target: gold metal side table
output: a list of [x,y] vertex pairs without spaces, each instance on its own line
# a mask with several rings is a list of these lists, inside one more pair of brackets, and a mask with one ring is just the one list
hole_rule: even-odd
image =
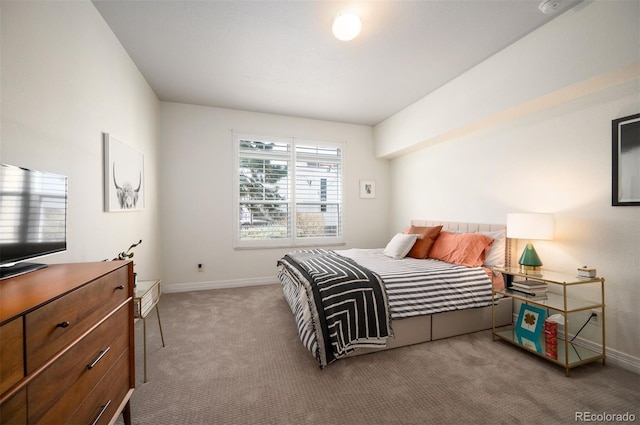
[[[528,295],[515,287],[492,290],[493,308],[497,296],[509,297],[520,302],[522,306],[529,305],[543,312],[542,318],[532,320],[540,324],[549,316],[559,313],[563,323],[559,324],[555,344],[550,344],[552,348],[548,348],[545,333],[540,331],[524,333],[522,328],[518,329],[516,325],[497,329],[493,320],[492,329],[493,339],[506,341],[547,360],[563,367],[568,378],[570,369],[591,362],[600,361],[604,366],[606,359],[605,310],[605,279],[601,277],[586,277],[545,270],[536,273],[524,272],[517,267],[505,268],[496,267],[491,270],[521,281],[531,281],[546,285],[548,289],[543,296]],[[576,338],[589,321],[592,327],[589,339]],[[591,321],[594,316],[599,320],[598,324]]]
[[134,299],[134,317],[143,319],[143,336],[144,366],[144,382],[147,383],[147,372],[146,361],[147,357],[146,342],[146,318],[151,311],[155,307],[157,315],[161,338],[163,348],[165,345],[158,306],[158,304],[161,294],[161,280],[149,280],[145,281],[138,281],[136,285]]

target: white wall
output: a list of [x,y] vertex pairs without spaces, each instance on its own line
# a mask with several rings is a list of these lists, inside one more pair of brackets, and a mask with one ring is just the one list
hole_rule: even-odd
[[[160,251],[157,149],[157,126],[158,100],[117,39],[92,4],[86,1],[25,2],[1,1],[1,131],[0,160],[5,163],[63,174],[69,176],[68,252],[47,257],[43,262],[55,263],[64,262],[99,261],[113,257],[139,239],[144,241],[135,251],[136,270],[142,279],[160,277]],[[102,132],[108,132],[145,155],[146,207],[142,212],[103,213],[103,171]]]
[[[160,108],[162,212],[162,232],[165,242],[163,250],[163,282],[165,291],[177,291],[276,282],[276,262],[288,249],[276,249],[234,250],[233,245],[234,230],[233,185],[234,172],[232,131],[273,136],[288,136],[320,140],[345,142],[344,215],[345,247],[378,247],[387,244],[389,213],[388,161],[374,158],[371,127],[166,102],[161,102]],[[359,179],[376,180],[376,199],[359,199]],[[203,272],[197,272],[197,263],[203,264]]]
[[[633,370],[640,371],[640,311],[637,307],[640,296],[640,207],[611,207],[611,120],[640,112],[640,78],[626,77],[613,84],[607,84],[541,108],[446,138],[446,143],[436,143],[423,148],[419,141],[429,139],[429,127],[415,133],[413,153],[401,154],[391,161],[391,232],[401,228],[412,218],[505,223],[507,212],[549,212],[555,215],[556,233],[554,241],[536,242],[535,246],[546,268],[569,273],[584,265],[596,268],[599,276],[606,278],[606,334],[609,359]],[[609,19],[597,20],[598,32],[606,38],[582,53],[593,60],[599,58],[600,50],[615,50],[621,46],[611,42],[620,39],[620,33],[636,35],[632,39],[635,50],[631,55],[640,56],[640,2],[625,2],[622,8],[602,9],[603,5],[587,2],[575,13],[561,16],[532,35],[534,39],[546,40],[545,31],[556,33],[563,24],[567,34],[593,27],[594,10],[609,15],[613,9],[621,16],[619,21]],[[408,127],[416,128],[423,125],[415,122],[421,115],[428,116],[430,110],[417,108],[404,116],[404,110],[392,118],[394,127],[402,128],[404,118]],[[449,100],[441,100],[443,110],[453,111],[466,93],[456,91],[456,82],[442,89],[450,92]],[[553,45],[537,46],[529,39],[511,46],[511,54],[526,56],[527,50],[553,49]],[[530,94],[530,86],[516,83],[504,86],[495,96],[518,97],[521,91]],[[539,75],[543,85],[561,87],[564,69]],[[405,133],[389,131],[384,130],[385,146],[396,138],[401,151],[407,148]],[[517,76],[518,63],[495,61],[508,69],[494,70],[500,75],[512,72]],[[589,325],[580,335],[594,341],[599,328]],[[615,57],[616,53],[602,51],[603,57]],[[520,244],[515,251],[516,259],[524,246]],[[629,23],[624,14],[631,14],[633,23]],[[592,81],[602,75],[585,76]],[[563,47],[555,51],[562,56]],[[585,21],[576,18],[582,13]]]
[[640,2],[633,0],[586,0],[434,92],[374,127],[376,154],[381,157],[392,157],[458,137],[572,100],[636,78],[640,75],[640,50],[637,43],[640,38]]

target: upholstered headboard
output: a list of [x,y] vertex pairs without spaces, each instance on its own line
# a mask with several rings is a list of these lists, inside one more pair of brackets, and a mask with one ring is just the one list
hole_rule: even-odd
[[[458,233],[472,233],[481,231],[484,232],[492,232],[502,230],[506,231],[506,224],[487,224],[479,223],[457,222],[453,222],[432,220],[412,219],[410,225],[424,227],[429,227],[442,225],[443,226],[442,230]],[[511,263],[511,240],[505,237],[505,266],[509,267]]]

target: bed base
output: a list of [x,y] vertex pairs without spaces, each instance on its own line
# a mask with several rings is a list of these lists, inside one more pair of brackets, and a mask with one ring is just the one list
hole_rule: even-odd
[[[394,337],[388,340],[386,347],[374,348],[360,348],[351,353],[347,357],[377,352],[456,336],[475,332],[492,328],[492,306],[480,308],[452,311],[423,316],[418,316],[394,320],[392,324]],[[495,306],[495,327],[510,325],[513,321],[512,298],[502,298]]]

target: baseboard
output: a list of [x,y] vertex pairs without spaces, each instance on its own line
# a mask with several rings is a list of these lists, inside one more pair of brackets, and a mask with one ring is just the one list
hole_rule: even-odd
[[277,284],[279,282],[276,276],[268,277],[220,281],[196,282],[191,282],[171,284],[162,283],[162,292],[167,293],[173,293],[197,291],[216,289],[233,288],[271,284]]
[[[638,358],[611,348],[607,347],[605,352],[606,356],[605,362],[608,364],[612,364],[634,373],[640,375],[640,358]],[[603,348],[600,344],[578,337],[574,341],[580,344],[595,351],[599,351]]]

